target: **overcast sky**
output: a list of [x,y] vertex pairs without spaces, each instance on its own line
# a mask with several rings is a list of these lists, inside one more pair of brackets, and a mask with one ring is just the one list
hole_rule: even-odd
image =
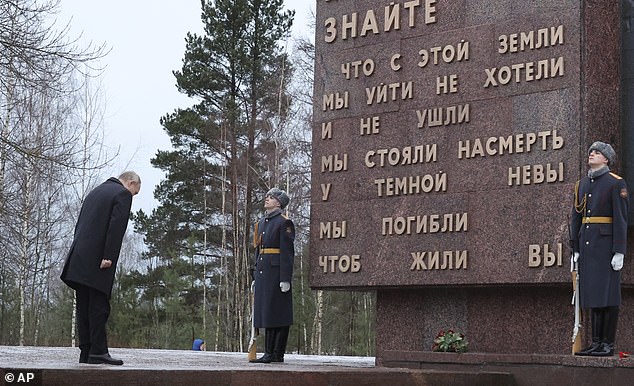
[[[160,117],[180,107],[190,107],[194,102],[177,91],[172,71],[181,68],[187,32],[202,33],[200,0],[118,0],[100,1],[78,0],[61,0],[61,13],[58,17],[58,25],[63,26],[70,20],[71,36],[75,37],[81,35],[85,44],[91,41],[98,45],[104,43],[111,51],[100,63],[107,67],[101,79],[106,101],[104,123],[107,147],[121,149],[113,167],[104,177],[114,176],[124,170],[136,170],[140,175],[143,183],[141,192],[133,201],[132,211],[142,209],[148,213],[159,204],[153,198],[154,187],[163,177],[163,172],[151,167],[150,160],[158,149],[165,150],[170,149],[170,141],[159,123]],[[315,8],[315,0],[285,0],[286,8],[296,10],[293,36],[309,37],[311,33],[307,27]]]

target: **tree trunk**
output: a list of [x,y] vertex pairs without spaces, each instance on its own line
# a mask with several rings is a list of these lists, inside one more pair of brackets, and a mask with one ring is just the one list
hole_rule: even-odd
[[[299,254],[300,276],[300,301],[303,310],[306,306],[305,301],[305,286],[304,279],[305,281],[304,274],[304,259],[303,248],[300,244],[299,248],[300,252]],[[307,336],[307,329],[306,322],[302,317],[301,327],[301,331],[303,334],[304,350],[304,354],[306,354],[306,346],[308,341]],[[300,353],[300,349],[298,346],[298,353]]]
[[28,250],[28,243],[29,213],[28,213],[31,183],[29,183],[30,177],[26,176],[26,181],[23,198],[23,204],[22,213],[20,213],[21,220],[19,260],[20,264],[19,270],[20,274],[19,284],[20,298],[20,334],[19,336],[20,346],[25,345],[25,334],[26,294],[26,284],[28,280],[28,265],[29,261]]
[[21,276],[20,278],[18,288],[20,296],[20,308],[19,306],[20,311],[19,334],[19,346],[24,346],[25,342],[24,336],[25,334],[25,301],[23,280]]
[[314,354],[321,355],[322,351],[322,331],[323,309],[323,290],[317,290],[316,295],[316,305],[314,318],[313,323],[313,337],[311,341],[311,348]]

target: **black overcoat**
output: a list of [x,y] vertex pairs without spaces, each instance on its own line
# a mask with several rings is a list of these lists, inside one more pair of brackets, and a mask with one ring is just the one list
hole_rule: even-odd
[[292,283],[294,255],[294,243],[295,231],[293,222],[280,213],[282,212],[278,210],[260,219],[255,232],[256,248],[255,257],[256,261],[254,273],[255,284],[254,295],[254,327],[259,328],[269,328],[289,326],[293,323],[293,313],[292,288],[285,293],[280,290],[280,282]]
[[[579,181],[571,218],[571,242],[573,250],[580,253],[578,263],[580,298],[580,305],[584,308],[597,308],[611,306],[619,306],[621,302],[620,277],[620,271],[613,270],[611,263],[614,253],[626,254],[627,219],[629,198],[625,181],[618,175],[611,173],[606,173],[594,178],[586,177]],[[583,217],[604,219],[611,218],[611,223],[601,220],[597,223],[589,222],[583,223]]]
[[[76,288],[76,284],[81,284],[98,290],[110,296],[123,238],[127,227],[132,200],[132,194],[118,179],[113,177],[98,186],[87,195],[82,206],[74,232],[74,239],[69,252],[60,278],[72,288]],[[101,259],[107,259],[112,261],[111,267],[104,269],[100,269]]]

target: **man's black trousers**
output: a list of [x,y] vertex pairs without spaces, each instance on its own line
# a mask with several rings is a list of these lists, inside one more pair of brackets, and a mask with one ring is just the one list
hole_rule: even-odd
[[79,345],[83,353],[86,349],[92,355],[100,355],[108,353],[108,349],[106,331],[106,325],[110,311],[110,305],[108,296],[104,293],[93,288],[82,285],[77,285],[76,290],[76,302]]

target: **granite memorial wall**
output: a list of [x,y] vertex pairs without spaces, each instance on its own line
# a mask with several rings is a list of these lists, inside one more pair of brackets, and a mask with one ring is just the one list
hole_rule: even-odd
[[[527,2],[503,0],[432,0],[390,1],[318,0],[316,10],[316,61],[315,66],[310,255],[312,288],[377,290],[377,363],[392,351],[428,351],[438,329],[452,328],[465,332],[472,350],[486,352],[563,353],[569,351],[572,320],[568,238],[568,228],[574,183],[584,172],[588,144],[599,139],[613,144],[618,154],[622,148],[619,121],[619,1],[552,0]],[[628,290],[634,280],[626,259],[624,303],[631,299]],[[631,313],[623,312],[620,325],[632,320]],[[487,335],[496,330],[496,339]]]

